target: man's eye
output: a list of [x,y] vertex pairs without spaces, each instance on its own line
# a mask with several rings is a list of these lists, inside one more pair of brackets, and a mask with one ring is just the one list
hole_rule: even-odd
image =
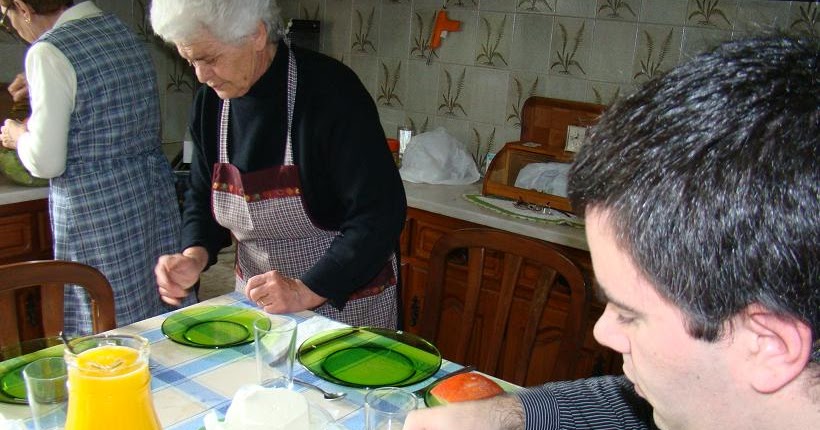
[[635,317],[631,317],[623,315],[624,314],[617,313],[616,316],[616,320],[621,324],[629,324],[633,322]]

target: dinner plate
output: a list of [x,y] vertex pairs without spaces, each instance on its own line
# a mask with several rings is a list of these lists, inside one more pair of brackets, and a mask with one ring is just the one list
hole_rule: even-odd
[[441,356],[437,348],[427,341],[415,335],[401,331],[370,327],[348,327],[321,332],[305,340],[299,348],[297,355],[299,362],[318,377],[337,384],[360,388],[374,388],[386,386],[406,386],[422,381],[435,373],[441,365]]
[[259,319],[269,320],[266,315],[254,309],[222,305],[212,305],[208,306],[193,306],[176,312],[166,318],[161,327],[163,334],[173,341],[185,345],[203,348],[222,348],[245,344],[254,341],[254,322]]
[[12,347],[5,348],[0,352],[0,356],[6,359],[0,363],[0,402],[16,404],[28,404],[24,379],[22,373],[24,367],[30,363],[41,358],[54,357],[62,357],[64,347],[57,337],[52,338],[45,338],[21,343]]

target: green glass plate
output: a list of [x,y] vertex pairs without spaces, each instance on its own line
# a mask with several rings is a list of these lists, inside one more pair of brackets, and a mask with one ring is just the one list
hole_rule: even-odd
[[55,357],[62,357],[64,346],[57,337],[38,339],[0,350],[0,355],[5,361],[0,362],[0,402],[16,404],[28,404],[24,379],[22,373],[24,367],[30,363],[42,358]]
[[374,388],[386,386],[406,386],[422,381],[435,373],[441,365],[441,356],[437,348],[427,341],[413,334],[387,329],[368,327],[352,327],[330,330],[314,335],[301,344],[297,353],[297,358],[301,364],[318,377],[337,384],[360,388]]
[[254,322],[258,319],[268,319],[265,314],[253,309],[222,305],[213,305],[209,306],[193,306],[176,312],[166,318],[161,327],[163,334],[173,341],[185,345],[204,348],[222,348],[245,344],[254,341]]

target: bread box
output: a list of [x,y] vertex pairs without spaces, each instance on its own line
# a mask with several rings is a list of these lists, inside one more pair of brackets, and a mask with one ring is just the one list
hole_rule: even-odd
[[603,105],[540,97],[530,97],[525,103],[522,111],[520,141],[509,142],[496,154],[488,168],[483,181],[482,194],[510,199],[571,212],[572,208],[567,198],[534,190],[516,187],[515,183],[522,168],[528,164],[554,162],[570,164],[573,160],[575,152],[582,142],[589,127],[595,123],[605,108]]

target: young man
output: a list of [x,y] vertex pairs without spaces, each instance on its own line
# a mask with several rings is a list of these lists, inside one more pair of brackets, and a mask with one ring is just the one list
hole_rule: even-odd
[[610,108],[598,124],[589,143],[580,151],[570,174],[570,196],[576,209],[584,213],[593,266],[607,307],[594,328],[597,341],[623,354],[625,375],[549,384],[512,395],[484,401],[416,411],[408,418],[405,430],[474,429],[651,429],[809,429],[820,423],[820,204],[820,169],[818,165],[820,126],[820,46],[817,39],[798,40],[782,36],[731,41],[682,65]]

